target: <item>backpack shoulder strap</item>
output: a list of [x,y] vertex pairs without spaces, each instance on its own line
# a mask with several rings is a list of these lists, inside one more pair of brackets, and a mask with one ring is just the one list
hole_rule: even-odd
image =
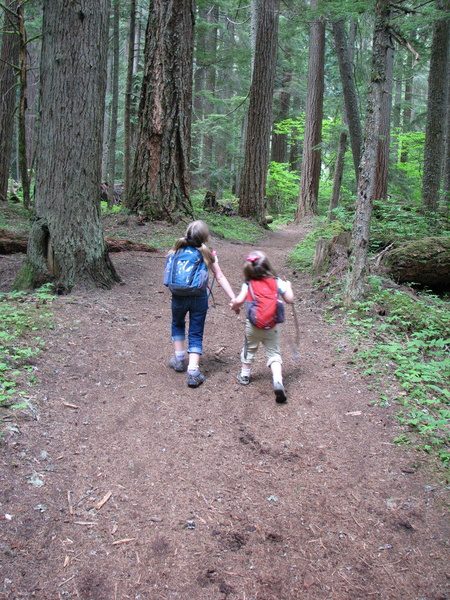
[[248,290],[253,300],[255,301],[256,299],[252,286],[250,280],[247,282],[248,286]]

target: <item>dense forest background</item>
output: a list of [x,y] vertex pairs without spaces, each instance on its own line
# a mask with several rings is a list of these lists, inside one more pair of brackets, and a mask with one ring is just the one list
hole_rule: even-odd
[[[207,196],[210,209],[234,211],[265,226],[267,222],[325,215],[353,229],[347,290],[347,304],[361,297],[369,248],[383,250],[397,237],[403,241],[448,233],[450,168],[449,149],[449,2],[341,2],[253,0],[249,3],[223,1],[219,2],[103,1],[98,7],[86,0],[77,9],[68,1],[58,4],[10,0],[2,4],[3,20],[0,67],[1,123],[0,199],[19,194],[27,209],[32,207],[38,224],[31,228],[27,263],[37,278],[50,269],[63,289],[70,290],[77,277],[87,277],[106,288],[118,279],[104,252],[98,206],[101,193],[111,209],[115,202],[146,219],[173,222],[193,216],[193,200]],[[67,233],[67,220],[76,222],[79,234]],[[85,259],[73,259],[80,246]]]

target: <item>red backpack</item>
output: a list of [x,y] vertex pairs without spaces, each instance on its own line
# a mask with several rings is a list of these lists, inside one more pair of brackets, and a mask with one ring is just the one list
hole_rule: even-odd
[[264,278],[260,280],[254,280],[248,282],[248,288],[246,310],[246,315],[250,322],[258,328],[267,330],[272,328],[278,323],[284,322],[284,306],[278,296],[278,288],[276,279],[272,278]]

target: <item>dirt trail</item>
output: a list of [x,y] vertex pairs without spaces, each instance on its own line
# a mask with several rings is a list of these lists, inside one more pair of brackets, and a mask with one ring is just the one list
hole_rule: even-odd
[[[31,399],[35,412],[20,413],[0,446],[0,599],[181,600],[315,600],[328,599],[443,600],[449,598],[449,526],[444,488],[433,483],[419,454],[391,442],[398,433],[393,407],[376,407],[377,393],[369,389],[351,363],[354,349],[333,337],[335,327],[323,321],[320,301],[306,277],[285,267],[285,257],[299,238],[299,231],[291,227],[267,235],[262,245],[281,274],[293,280],[301,333],[297,363],[289,346],[296,336],[289,307],[283,333],[284,374],[289,403],[277,406],[262,352],[249,387],[236,383],[244,319],[229,311],[225,293],[215,287],[216,308],[209,308],[202,368],[208,380],[198,389],[188,389],[184,376],[165,367],[171,354],[169,292],[161,285],[164,254],[115,254],[112,260],[127,283],[108,292],[82,291],[54,302],[55,328],[45,334],[47,349],[37,361],[37,383]],[[237,292],[241,282],[241,264],[251,246],[213,240],[223,270]]]

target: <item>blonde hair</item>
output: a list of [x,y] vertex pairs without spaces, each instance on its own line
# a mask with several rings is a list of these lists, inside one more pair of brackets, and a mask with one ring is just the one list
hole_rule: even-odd
[[245,280],[259,280],[265,278],[276,278],[277,275],[266,255],[261,251],[252,251],[247,257],[244,265],[243,272]]
[[214,261],[214,257],[211,250],[205,245],[209,238],[209,229],[207,224],[201,220],[196,220],[189,224],[186,230],[185,237],[179,238],[175,243],[169,253],[175,253],[182,248],[189,246],[196,248],[200,251],[209,270]]

